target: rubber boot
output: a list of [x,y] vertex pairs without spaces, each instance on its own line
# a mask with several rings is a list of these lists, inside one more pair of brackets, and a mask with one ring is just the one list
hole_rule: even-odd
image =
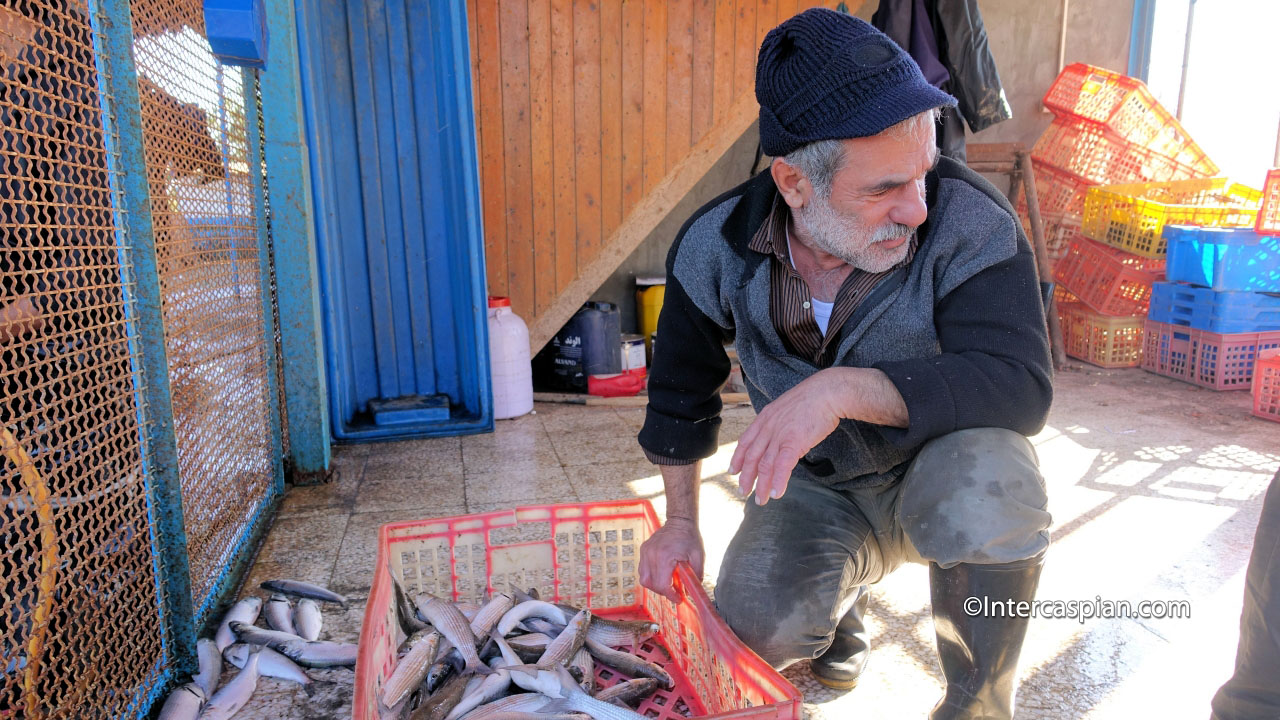
[[866,665],[869,654],[869,637],[864,625],[863,618],[869,602],[870,592],[866,586],[861,586],[853,605],[837,625],[831,645],[817,658],[811,661],[811,671],[817,681],[827,687],[839,690],[848,690],[855,687]]
[[945,570],[935,565],[930,566],[930,587],[939,661],[946,683],[946,693],[930,714],[930,720],[1011,720],[1013,713],[1015,685],[1018,660],[1029,621],[1029,617],[1013,617],[1009,605],[1034,599],[1043,562],[1042,556],[1009,564],[991,565],[960,564]]

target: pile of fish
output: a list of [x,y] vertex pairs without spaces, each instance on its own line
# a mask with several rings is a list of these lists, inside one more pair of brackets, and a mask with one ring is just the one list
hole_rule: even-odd
[[[656,623],[640,621],[616,621],[593,615],[590,610],[541,601],[534,590],[493,593],[480,607],[453,603],[426,593],[411,599],[393,576],[397,617],[406,640],[400,646],[393,671],[382,686],[380,701],[382,720],[640,720],[646,717],[630,709],[660,688],[673,688],[672,677],[661,667],[619,647],[637,649],[660,629]],[[605,689],[595,688],[596,667],[599,662],[632,679]]]
[[[272,594],[265,604],[260,597],[248,597],[239,601],[226,613],[213,638],[201,638],[197,644],[199,670],[190,682],[179,687],[170,694],[158,716],[159,720],[227,720],[247,704],[256,689],[260,676],[300,683],[310,697],[320,681],[312,679],[303,668],[354,667],[357,656],[357,645],[319,640],[323,619],[318,602],[332,602],[346,608],[346,599],[324,587],[294,580],[268,580],[260,586]],[[240,670],[233,678],[219,689],[223,660]],[[254,624],[262,614],[270,629],[263,629]]]

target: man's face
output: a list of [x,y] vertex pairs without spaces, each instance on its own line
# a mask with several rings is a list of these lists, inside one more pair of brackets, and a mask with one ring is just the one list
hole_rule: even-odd
[[873,137],[845,140],[845,161],[834,176],[829,198],[823,198],[810,191],[802,207],[793,210],[793,218],[800,236],[816,248],[867,272],[884,272],[905,259],[910,235],[926,218],[924,175],[937,163],[934,123],[927,116],[903,128],[891,129]]

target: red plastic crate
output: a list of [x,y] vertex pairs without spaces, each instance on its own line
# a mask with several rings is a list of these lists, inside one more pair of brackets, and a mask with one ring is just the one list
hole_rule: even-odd
[[1142,368],[1163,375],[1215,390],[1250,390],[1255,360],[1262,351],[1280,348],[1280,331],[1256,333],[1221,334],[1153,321],[1148,318],[1145,323]]
[[1280,350],[1260,351],[1255,367],[1252,384],[1253,406],[1253,415],[1264,419],[1280,422]]
[[[637,709],[655,720],[695,717],[724,719],[762,717],[799,720],[802,712],[800,692],[740,641],[720,618],[691,569],[681,564],[676,573],[684,598],[678,606],[639,585],[637,566],[640,545],[661,525],[648,500],[528,506],[512,510],[383,525],[380,530],[374,578],[361,629],[352,716],[355,720],[377,720],[382,685],[392,671],[395,649],[404,638],[395,616],[388,566],[401,580],[410,594],[425,592],[463,602],[479,602],[486,591],[536,587],[543,598],[585,606],[607,618],[655,620],[662,631],[639,649],[642,656],[665,667],[677,683],[672,691],[659,690]],[[604,688],[626,678],[598,667],[597,683]]]
[[1095,311],[1109,316],[1124,316],[1145,315],[1150,301],[1153,283],[1164,279],[1164,261],[1140,257],[1090,240],[1078,234],[1071,239],[1063,256],[1054,265],[1055,280]]
[[1191,138],[1174,115],[1160,104],[1141,81],[1118,73],[1081,63],[1075,63],[1063,69],[1044,97],[1043,103],[1058,116],[1069,116],[1086,120],[1105,126],[1120,138],[1193,168],[1201,176],[1217,175],[1219,168]]
[[1145,318],[1139,317],[1115,317],[1103,315],[1078,302],[1059,302],[1058,309],[1065,354],[1104,368],[1116,368],[1135,367],[1140,364],[1143,347]]
[[1055,119],[1041,135],[1032,150],[1033,158],[1094,183],[1104,184],[1191,179],[1207,176],[1203,171],[1136,143],[1125,140],[1101,125],[1069,116],[1062,116]]
[[1256,223],[1256,233],[1270,235],[1280,235],[1280,168],[1274,168],[1267,173],[1262,193],[1262,200]]
[[[1078,219],[1082,216],[1087,190],[1097,184],[1043,162],[1033,157],[1033,166],[1038,200],[1042,217],[1051,216],[1061,217],[1068,216]],[[1027,214],[1025,193],[1020,193],[1018,197],[1018,210],[1025,218]]]

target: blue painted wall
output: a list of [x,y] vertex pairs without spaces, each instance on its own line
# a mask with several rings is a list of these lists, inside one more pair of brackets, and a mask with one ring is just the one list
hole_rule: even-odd
[[[465,4],[460,2],[415,0],[297,0],[299,39],[313,187],[333,431],[339,439],[356,440],[478,432],[492,429],[482,241]],[[452,406],[449,419],[437,422],[376,428],[364,412],[369,399],[445,395]]]

